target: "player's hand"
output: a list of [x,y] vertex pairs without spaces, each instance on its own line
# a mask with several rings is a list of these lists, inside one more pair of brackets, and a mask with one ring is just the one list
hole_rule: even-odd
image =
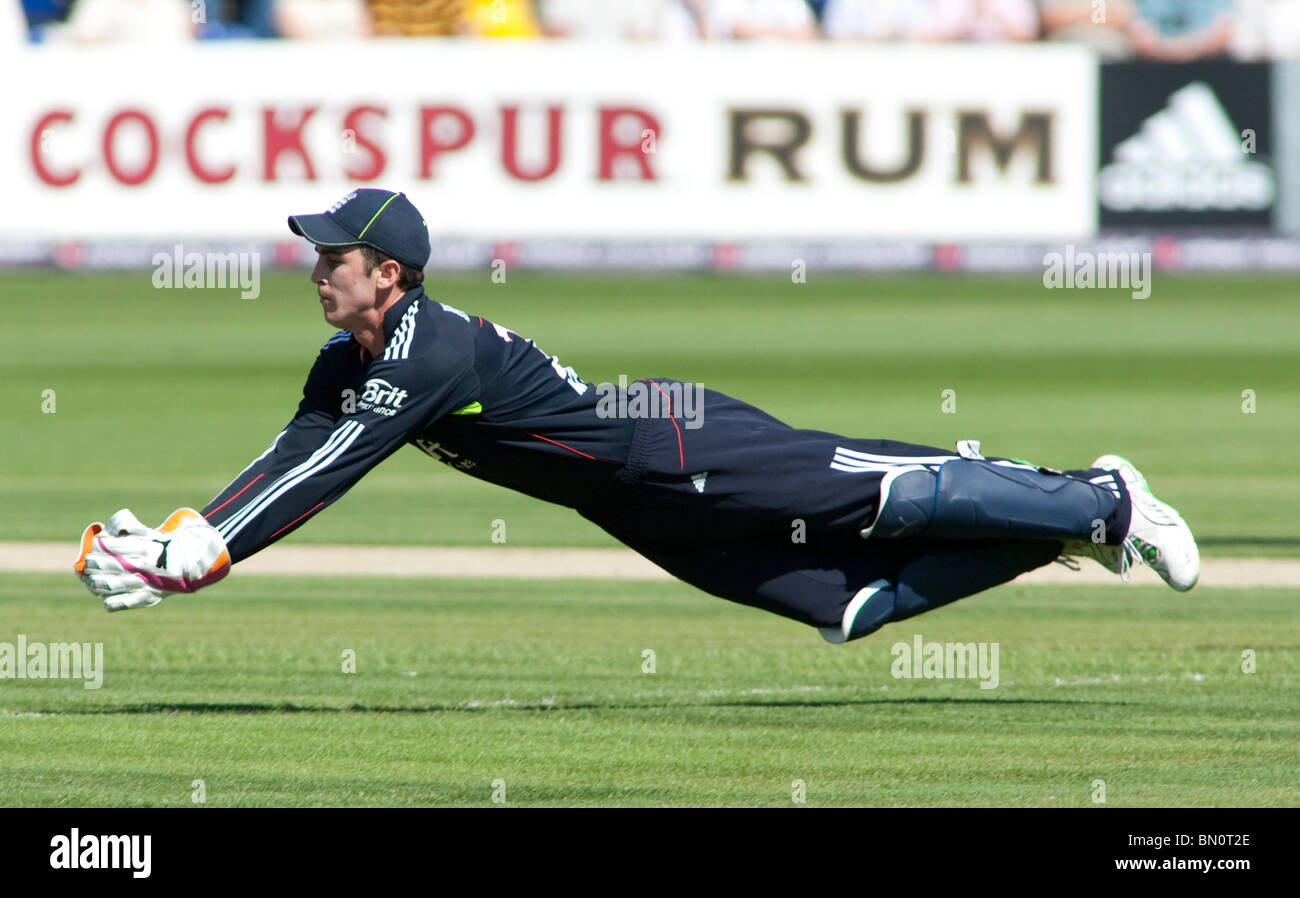
[[109,612],[154,605],[173,592],[189,593],[222,579],[229,571],[229,556],[223,538],[198,512],[190,508],[182,508],[171,514],[158,529],[147,528],[127,509],[120,510],[104,524],[93,523],[83,532],[80,553],[74,568],[91,592],[102,597]]

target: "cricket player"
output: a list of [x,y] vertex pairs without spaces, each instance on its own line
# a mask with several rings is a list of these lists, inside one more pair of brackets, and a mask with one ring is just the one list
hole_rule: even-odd
[[325,320],[339,330],[324,343],[311,369],[296,413],[274,441],[200,511],[182,507],[152,530],[125,509],[85,530],[75,570],[110,611],[151,606],[172,593],[190,593],[217,582],[236,564],[304,525],[406,443],[474,477],[571,508],[673,575],[707,592],[812,625],[831,643],[841,643],[1007,581],[1063,556],[1089,556],[1119,575],[1146,562],[1175,590],[1188,591],[1197,581],[1200,557],[1191,531],[1174,509],[1155,498],[1142,475],[1120,456],[1102,455],[1088,469],[1060,471],[980,454],[978,442],[961,442],[957,451],[794,428],[732,397],[660,377],[635,382],[613,403],[608,385],[594,386],[517,332],[433,299],[421,286],[430,248],[425,220],[403,193],[358,188],[322,213],[291,216],[289,228],[315,245],[319,257],[311,275]]

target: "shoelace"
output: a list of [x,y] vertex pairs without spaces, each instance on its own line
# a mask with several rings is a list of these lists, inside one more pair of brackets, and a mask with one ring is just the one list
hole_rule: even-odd
[[[1072,552],[1090,557],[1105,565],[1106,562],[1102,556],[1103,546],[1080,541],[1059,556],[1053,561],[1072,571],[1078,571],[1082,568]],[[1118,548],[1120,552],[1120,575],[1123,582],[1129,582],[1131,567],[1147,563],[1138,549],[1126,538]]]
[[1130,582],[1130,571],[1134,563],[1139,565],[1145,564],[1145,560],[1138,549],[1133,545],[1130,539],[1126,538],[1121,542],[1120,567],[1120,575],[1123,582]]

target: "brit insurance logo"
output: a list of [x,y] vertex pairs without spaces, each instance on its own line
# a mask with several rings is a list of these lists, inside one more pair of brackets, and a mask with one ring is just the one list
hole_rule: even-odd
[[387,416],[393,416],[402,405],[408,394],[406,390],[395,386],[382,378],[371,378],[365,382],[361,396],[357,401],[357,408],[361,411],[368,411]]
[[1100,198],[1103,209],[1109,212],[1265,212],[1275,203],[1276,185],[1271,167],[1253,158],[1255,143],[1252,129],[1239,130],[1210,84],[1199,81],[1187,84],[1170,95],[1164,107],[1143,121],[1138,132],[1114,145],[1112,159],[1100,172]]

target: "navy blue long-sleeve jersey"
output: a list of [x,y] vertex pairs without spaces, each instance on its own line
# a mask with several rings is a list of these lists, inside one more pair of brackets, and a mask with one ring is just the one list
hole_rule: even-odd
[[272,444],[206,506],[202,513],[225,538],[232,562],[239,562],[287,534],[340,497],[366,473],[406,443],[412,443],[430,455],[469,474],[545,500],[577,508],[596,502],[611,486],[615,472],[626,462],[634,423],[626,418],[598,415],[597,390],[529,341],[491,322],[433,301],[417,286],[385,312],[383,354],[375,359],[344,330],[325,343],[308,377],[297,413]]

